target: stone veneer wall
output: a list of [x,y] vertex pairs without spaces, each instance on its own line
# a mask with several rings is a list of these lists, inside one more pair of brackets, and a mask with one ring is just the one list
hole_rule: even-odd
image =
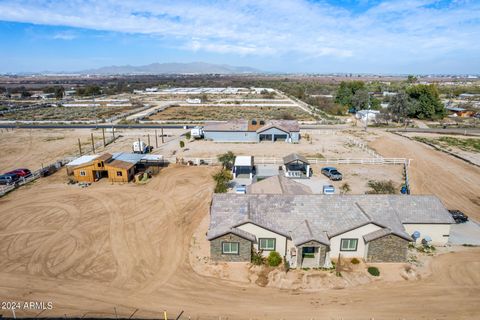
[[[239,262],[250,262],[251,260],[252,243],[250,241],[231,233],[225,235],[210,241],[210,256],[211,260],[216,261]],[[239,254],[222,254],[222,242],[239,242]]]
[[390,234],[380,238],[370,241],[368,245],[367,260],[369,262],[405,262],[407,258],[408,245],[408,241],[395,235]]
[[318,252],[319,256],[320,257],[316,256],[319,262],[318,267],[322,267],[324,265],[326,257],[327,247],[327,246],[318,242],[314,241],[310,241],[308,242],[303,244],[297,247],[297,267],[301,267],[302,255],[303,247],[317,247],[319,248]]

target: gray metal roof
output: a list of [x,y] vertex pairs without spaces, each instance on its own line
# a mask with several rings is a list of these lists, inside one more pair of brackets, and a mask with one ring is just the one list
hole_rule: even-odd
[[288,155],[284,157],[283,156],[283,160],[284,164],[288,164],[295,161],[299,161],[305,163],[305,164],[309,164],[308,160],[303,156],[296,153],[293,153]]
[[208,234],[208,238],[245,223],[250,222],[291,238],[296,243],[312,240],[322,242],[334,236],[370,223],[389,229],[394,233],[405,238],[409,238],[402,224],[412,223],[448,224],[453,223],[452,217],[436,196],[404,195],[308,195],[266,194],[214,194],[211,209],[211,219]]
[[271,128],[276,127],[287,132],[299,132],[300,128],[297,120],[266,120],[264,125],[260,127],[257,130],[253,129],[257,126],[253,126],[252,129],[249,129],[249,121],[244,119],[237,119],[229,121],[225,122],[207,122],[203,130],[207,132],[216,131],[239,131],[244,132],[248,131],[257,132],[261,132],[267,130]]
[[115,160],[118,160],[131,163],[136,164],[142,160],[145,156],[144,154],[127,153],[123,152],[118,152],[120,153],[114,153],[112,158]]

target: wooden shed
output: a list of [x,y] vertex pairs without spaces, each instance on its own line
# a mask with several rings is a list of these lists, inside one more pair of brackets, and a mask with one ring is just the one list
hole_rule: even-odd
[[105,166],[112,157],[112,154],[106,153],[89,162],[82,164],[78,166],[73,169],[73,173],[76,181],[81,182],[94,182],[98,180],[103,177],[107,177],[107,172]]
[[129,162],[118,160],[114,160],[105,164],[105,169],[108,173],[108,180],[112,182],[128,182],[134,178],[135,170],[135,164]]

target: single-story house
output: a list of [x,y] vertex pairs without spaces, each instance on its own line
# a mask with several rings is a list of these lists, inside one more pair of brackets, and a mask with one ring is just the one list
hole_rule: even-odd
[[377,116],[380,112],[381,111],[375,110],[360,110],[356,112],[355,117],[360,120],[365,122],[366,121],[375,121]]
[[309,178],[312,174],[309,161],[305,157],[300,155],[296,153],[292,153],[284,157],[283,160],[284,165],[283,167],[285,176],[291,178]]
[[[294,268],[328,266],[331,260],[340,256],[351,258],[356,257],[371,262],[406,262],[409,242],[431,239],[433,245],[445,245],[449,239],[450,225],[454,222],[450,214],[437,197],[418,195],[328,195],[294,194],[229,194],[214,194],[210,210],[210,224],[207,237],[210,242],[211,260],[216,261],[247,262],[251,260],[252,249],[261,250],[265,256],[271,251],[277,251]],[[412,234],[421,235],[414,240]]]
[[298,122],[294,120],[234,120],[233,121],[212,123],[207,123],[203,130],[205,139],[220,142],[256,142],[269,141],[273,142],[278,141],[282,141],[290,143],[298,143],[300,139],[300,128]]

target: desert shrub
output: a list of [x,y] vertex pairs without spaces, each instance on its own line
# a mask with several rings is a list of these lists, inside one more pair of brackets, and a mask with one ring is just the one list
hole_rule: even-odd
[[376,267],[369,267],[367,270],[370,275],[375,276],[379,276],[380,274],[380,272],[378,268]]
[[277,251],[271,251],[268,257],[267,258],[267,264],[272,267],[276,267],[280,265],[282,261],[282,259],[280,255]]
[[351,261],[352,264],[356,264],[355,265],[360,263],[360,261],[356,258],[352,258]]
[[185,135],[186,139],[189,140],[191,139],[191,132],[187,132]]
[[265,260],[265,259],[262,254],[262,251],[260,250],[256,250],[252,248],[251,259],[252,264],[256,265],[260,265],[264,264]]
[[370,180],[367,185],[372,190],[370,190],[365,193],[370,194],[395,194],[396,192],[396,188],[392,180],[386,181],[380,181]]
[[182,139],[179,143],[180,148],[184,148],[185,147],[185,143]]
[[350,185],[346,182],[342,184],[340,188],[342,194],[346,194],[350,192],[351,190],[351,189]]

